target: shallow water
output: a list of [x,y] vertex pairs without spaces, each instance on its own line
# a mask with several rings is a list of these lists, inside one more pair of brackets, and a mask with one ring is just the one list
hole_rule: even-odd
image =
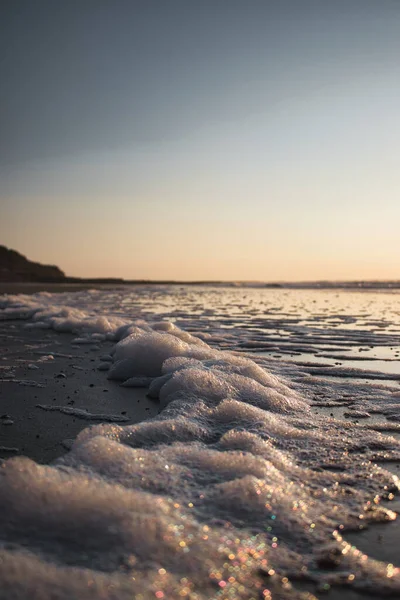
[[[150,385],[149,393],[161,403],[159,416],[135,425],[99,424],[81,432],[67,455],[46,467],[17,456],[4,462],[1,467],[0,504],[2,598],[26,598],[34,588],[39,597],[71,598],[294,598],[338,586],[375,595],[400,594],[400,571],[389,560],[390,552],[378,556],[347,542],[345,532],[364,529],[368,524],[394,522],[397,512],[389,510],[400,486],[394,470],[384,468],[400,460],[400,367],[400,293],[233,288],[147,286],[104,291],[5,296],[0,301],[1,319],[25,319],[26,326],[76,333],[74,345],[114,341],[117,345],[103,360],[99,377],[110,377],[128,386]],[[326,413],[337,409],[347,419],[337,420]],[[56,410],[63,410],[61,397]]]

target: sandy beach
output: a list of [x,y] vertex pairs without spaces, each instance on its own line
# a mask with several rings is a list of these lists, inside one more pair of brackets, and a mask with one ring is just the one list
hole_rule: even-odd
[[[5,460],[14,456],[25,456],[40,464],[69,465],[68,452],[75,438],[83,429],[103,423],[127,426],[144,421],[160,413],[160,401],[147,398],[147,388],[127,388],[112,380],[107,379],[107,372],[99,369],[102,357],[110,352],[115,342],[103,340],[99,342],[90,337],[78,343],[76,334],[55,332],[51,329],[31,327],[29,321],[12,319],[0,321],[0,413],[0,458]],[[372,559],[395,565],[400,564],[400,523],[397,518],[386,522],[372,523],[362,529],[344,532],[346,542]],[[303,592],[307,600],[309,593],[328,600],[361,600],[375,595],[369,587],[354,589],[326,583],[319,585],[306,580],[300,580],[293,575],[293,593]],[[336,426],[335,419],[356,423],[355,417],[345,418],[346,406],[313,406],[313,413]],[[393,494],[378,504],[396,513],[400,511],[400,500]],[[389,462],[382,461],[381,465],[395,475],[399,473],[400,463],[394,459]],[[321,567],[321,573],[328,582],[330,570],[335,579],[334,563]],[[388,423],[384,417],[373,415],[371,423]],[[277,593],[276,598],[293,597]],[[44,286],[47,291],[56,291],[53,287]],[[399,433],[387,432],[398,439]],[[11,291],[19,291],[18,286]]]
[[0,37],[2,41],[0,115],[0,600],[400,600],[400,422],[399,119],[400,0],[371,0],[256,2],[177,1],[115,2],[26,2],[2,2]]
[[[157,414],[159,410],[158,403],[146,398],[146,389],[128,389],[106,379],[105,373],[98,371],[99,358],[112,344],[103,344],[101,348],[93,344],[89,346],[70,344],[75,336],[67,333],[60,335],[50,330],[43,331],[25,328],[23,321],[0,322],[1,361],[0,366],[0,403],[1,407],[0,430],[0,457],[6,458],[11,455],[23,455],[41,463],[48,463],[66,452],[66,446],[83,429],[92,423],[107,422],[107,414],[120,419],[120,424],[130,424],[138,422]],[[79,418],[74,414],[64,414],[60,412],[41,409],[38,405],[67,407],[84,410],[92,414],[104,414],[104,419]]]

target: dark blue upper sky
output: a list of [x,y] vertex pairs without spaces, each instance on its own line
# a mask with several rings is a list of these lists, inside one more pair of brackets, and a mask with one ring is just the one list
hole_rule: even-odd
[[135,141],[148,142],[185,136],[188,131],[226,119],[240,119],[242,115],[265,111],[292,97],[300,99],[308,88],[326,85],[340,73],[340,78],[378,69],[384,60],[397,60],[399,24],[398,2],[362,0],[69,0],[31,1],[7,0],[1,3],[1,84],[1,162],[14,164],[40,157],[50,157],[92,150],[113,149]]

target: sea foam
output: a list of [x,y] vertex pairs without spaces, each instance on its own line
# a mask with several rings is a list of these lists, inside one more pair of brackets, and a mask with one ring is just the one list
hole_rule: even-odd
[[[82,431],[67,454],[50,465],[39,465],[24,457],[13,457],[3,462],[0,469],[0,579],[0,598],[110,599],[187,598],[194,600],[241,598],[312,598],[297,582],[316,582],[321,586],[339,584],[368,590],[377,597],[389,593],[400,594],[399,569],[372,559],[346,541],[346,531],[364,528],[368,523],[394,520],[396,514],[381,505],[379,497],[390,497],[399,490],[399,478],[375,463],[376,459],[400,460],[399,440],[360,425],[317,415],[310,410],[317,388],[320,392],[327,383],[308,384],[301,371],[291,380],[289,368],[275,363],[275,374],[267,370],[261,356],[258,361],[218,348],[219,333],[201,338],[170,323],[96,313],[96,294],[80,293],[78,297],[46,294],[2,299],[2,318],[27,318],[59,331],[68,331],[88,339],[113,339],[116,344],[105,362],[110,366],[109,376],[127,382],[139,379],[160,402],[161,412],[157,417],[134,425],[101,424]],[[336,401],[340,392],[332,393],[331,401]]]

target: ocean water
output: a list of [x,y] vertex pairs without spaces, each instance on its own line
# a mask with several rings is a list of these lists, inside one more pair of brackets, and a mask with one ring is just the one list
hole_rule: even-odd
[[355,544],[353,532],[384,523],[394,527],[400,482],[392,467],[400,458],[400,292],[393,290],[366,291],[267,289],[246,287],[140,286],[109,290],[9,296],[0,297],[0,319],[23,319],[26,327],[75,333],[74,344],[115,343],[99,365],[98,377],[114,379],[128,387],[144,387],[160,406],[159,416],[135,425],[96,424],[82,431],[67,454],[50,465],[39,465],[24,457],[8,458],[0,467],[0,598],[110,599],[187,598],[193,600],[314,598],[337,588],[339,594],[368,592],[373,597],[400,596],[400,571],[390,558],[378,560]]

